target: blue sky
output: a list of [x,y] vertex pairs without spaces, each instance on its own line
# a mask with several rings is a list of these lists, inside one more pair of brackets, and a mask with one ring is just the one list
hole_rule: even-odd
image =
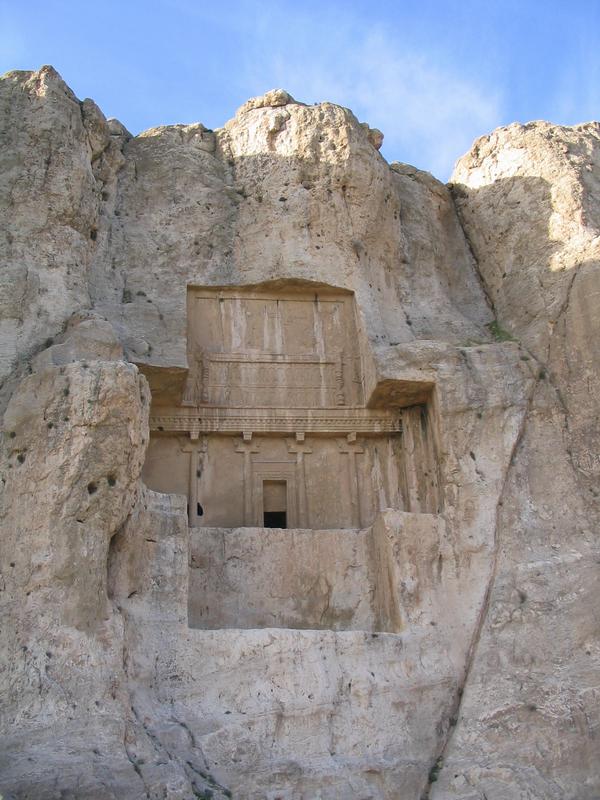
[[47,63],[54,65],[79,97],[92,97],[107,116],[116,116],[134,133],[159,124],[200,121],[212,128],[221,126],[245,100],[270,88],[283,87],[303,102],[332,101],[351,108],[361,120],[381,129],[386,134],[382,152],[387,159],[412,163],[446,181],[457,158],[467,151],[474,139],[500,125],[540,118],[567,125],[600,117],[600,0],[503,0],[397,0],[393,2],[372,2],[220,0],[170,0],[74,2],[0,0],[0,70],[33,69]]

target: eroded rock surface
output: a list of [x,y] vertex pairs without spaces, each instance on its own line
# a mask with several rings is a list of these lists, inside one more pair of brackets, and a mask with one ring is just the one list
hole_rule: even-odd
[[508,471],[498,522],[499,554],[488,609],[466,684],[459,722],[449,742],[434,798],[511,797],[593,798],[600,792],[597,684],[600,650],[598,646],[598,440],[599,355],[597,350],[598,316],[591,308],[600,290],[600,187],[598,181],[600,127],[596,122],[567,129],[541,122],[501,129],[475,143],[473,150],[458,163],[453,178],[458,207],[501,327],[519,339],[538,372],[520,442]]
[[[79,102],[53,69],[9,74],[0,81],[0,190],[6,213],[1,237],[0,402],[3,416],[1,525],[2,693],[0,792],[5,798],[335,798],[588,799],[600,795],[598,727],[598,490],[599,458],[597,313],[600,206],[599,127],[595,124],[564,128],[543,123],[504,128],[479,141],[459,163],[449,188],[411,166],[386,163],[378,153],[382,135],[332,103],[304,106],[279,89],[247,102],[224,128],[212,132],[200,124],[158,127],[133,138],[116,119],[107,121],[91,100]],[[194,515],[185,496],[152,492],[142,484],[152,402],[182,395],[188,373],[188,287],[263,287],[271,293],[327,288],[354,297],[365,409],[402,415],[404,507],[378,508],[375,517],[352,531],[330,531],[313,547],[318,532],[188,527]],[[269,603],[279,603],[273,628],[264,620]]]

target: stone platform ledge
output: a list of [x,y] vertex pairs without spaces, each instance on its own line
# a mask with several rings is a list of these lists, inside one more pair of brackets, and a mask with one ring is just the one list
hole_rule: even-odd
[[320,530],[265,528],[190,528],[188,615],[189,627],[206,630],[279,628],[340,631],[345,630],[397,633],[406,625],[408,612],[404,614],[403,605],[407,599],[412,605],[420,578],[423,584],[417,595],[435,581],[434,568],[438,558],[445,529],[443,518],[433,514],[417,514],[388,509],[379,514],[372,526],[360,529],[334,529]]

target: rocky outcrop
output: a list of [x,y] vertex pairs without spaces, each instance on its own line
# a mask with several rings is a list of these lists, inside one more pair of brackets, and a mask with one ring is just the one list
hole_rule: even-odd
[[512,797],[593,798],[600,789],[597,761],[597,682],[599,663],[597,605],[599,433],[598,429],[599,357],[596,347],[598,320],[591,305],[600,288],[600,194],[598,180],[600,128],[596,122],[567,129],[541,122],[507,127],[479,140],[455,168],[453,192],[485,286],[498,314],[498,328],[519,339],[537,374],[520,442],[509,467],[498,523],[499,555],[487,612],[468,677],[458,725],[447,746],[433,798]]
[[6,221],[0,242],[2,265],[2,286],[0,372],[1,379],[18,376],[25,360],[50,343],[50,339],[60,333],[72,314],[91,305],[89,275],[98,245],[97,236],[103,204],[109,200],[107,185],[122,161],[118,143],[122,136],[114,136],[97,106],[90,99],[80,102],[52,68],[45,67],[35,73],[16,72],[7,74],[0,83],[3,145],[0,166],[2,172],[1,199]]
[[[0,790],[5,798],[350,798],[595,798],[598,794],[596,689],[599,664],[597,604],[598,353],[593,299],[598,290],[599,204],[598,126],[513,125],[479,141],[459,163],[449,188],[411,166],[386,163],[377,151],[382,137],[333,104],[302,105],[280,89],[250,101],[218,132],[198,124],[156,128],[134,137],[87,99],[80,103],[53,69],[46,67],[35,73],[10,73],[0,81],[0,190],[9,221],[0,238],[3,294],[0,318],[2,450],[2,743]],[[325,285],[353,293],[365,349],[366,388],[373,408],[430,393],[427,416],[416,406],[405,411],[405,448],[418,459],[420,436],[436,453],[436,507],[382,512],[372,528],[377,547],[369,567],[390,582],[372,581],[373,609],[397,609],[388,630],[200,629],[188,625],[189,566],[196,556],[183,498],[148,491],[139,480],[148,439],[149,386],[182,387],[187,368],[187,286],[256,286]],[[346,569],[366,567],[351,552]],[[329,603],[324,593],[318,616],[325,620]]]
[[89,350],[78,360],[59,365],[52,362],[51,351],[60,352],[69,346],[69,338],[47,350],[48,363],[20,382],[5,412],[2,463],[2,603],[3,609],[2,648],[4,692],[3,711],[2,788],[9,797],[56,797],[66,786],[73,796],[110,797],[115,790],[128,791],[137,778],[122,745],[129,713],[123,667],[123,627],[107,595],[107,567],[110,542],[136,504],[147,431],[149,391],[135,367],[120,360],[97,359]]

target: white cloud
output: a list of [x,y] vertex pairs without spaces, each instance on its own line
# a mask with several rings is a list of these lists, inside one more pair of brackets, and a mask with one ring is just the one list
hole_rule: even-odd
[[552,114],[552,120],[564,124],[573,124],[600,119],[600,55],[596,48],[592,49],[582,48],[577,64],[573,64],[564,70],[556,88],[551,98]]
[[442,179],[448,178],[455,160],[467,150],[475,138],[490,131],[501,122],[501,96],[499,91],[482,86],[471,76],[460,74],[456,64],[448,65],[434,51],[419,53],[401,43],[401,38],[376,25],[364,25],[361,20],[346,18],[337,22],[329,18],[320,19],[300,13],[283,17],[271,9],[264,9],[255,15],[249,35],[255,45],[247,49],[245,70],[241,79],[255,94],[277,86],[285,88],[305,102],[329,100],[351,108],[361,118],[385,133],[384,153],[390,160],[411,161],[418,167],[429,170]]

